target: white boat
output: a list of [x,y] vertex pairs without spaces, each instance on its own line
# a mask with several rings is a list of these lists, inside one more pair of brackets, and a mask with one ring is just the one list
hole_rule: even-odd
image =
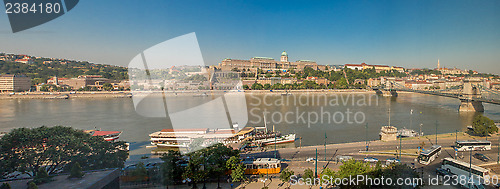
[[295,142],[296,138],[296,134],[294,133],[291,134],[280,136],[265,138],[266,139],[255,140],[256,143],[260,143],[263,145],[272,145],[277,144],[288,143]]
[[234,136],[236,131],[233,129],[218,129],[198,128],[193,129],[164,129],[160,131],[150,134],[150,140],[152,145],[160,147],[170,147],[185,148],[189,148],[191,143],[192,143],[197,139],[204,141],[199,146],[208,146],[212,144],[218,143],[222,143],[226,139]]
[[403,129],[399,129],[398,132],[397,130],[398,136],[403,137],[414,137],[419,136],[421,135],[417,132],[413,130],[404,128]]

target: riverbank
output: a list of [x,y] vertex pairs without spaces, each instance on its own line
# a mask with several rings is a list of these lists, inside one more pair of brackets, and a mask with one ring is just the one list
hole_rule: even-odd
[[110,92],[106,91],[98,91],[92,92],[86,91],[84,92],[78,91],[76,92],[29,92],[7,93],[0,93],[0,100],[5,99],[50,99],[83,98],[130,98],[130,91],[114,91]]
[[[74,91],[70,92],[27,92],[5,93],[0,93],[0,99],[54,99],[75,98],[128,98],[134,94],[139,95],[144,94],[156,96],[160,96],[164,94],[160,91],[147,92],[143,92],[137,91],[138,92],[122,91]],[[376,93],[372,90],[360,89],[347,89],[339,90],[315,89],[313,90],[294,90],[290,91],[280,90],[251,90],[239,91],[248,94],[274,94],[279,95],[288,93],[292,95],[295,94],[311,94],[334,93]],[[228,91],[210,90],[198,90],[196,91],[169,91],[164,93],[168,96],[190,96],[204,94],[215,94],[224,93]]]

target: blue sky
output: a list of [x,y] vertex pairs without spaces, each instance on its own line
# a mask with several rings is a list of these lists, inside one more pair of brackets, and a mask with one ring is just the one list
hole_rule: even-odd
[[381,1],[259,1],[193,1],[189,0],[169,1],[149,1],[131,0],[109,1],[86,0],[80,2],[74,9],[59,18],[40,26],[14,34],[10,31],[10,26],[6,14],[0,14],[0,52],[24,53],[40,56],[69,58],[125,66],[138,53],[156,44],[175,37],[192,32],[196,33],[206,64],[217,64],[224,58],[247,59],[256,56],[272,57],[278,59],[282,51],[286,50],[293,61],[303,59],[315,60],[320,64],[337,64],[365,62],[371,64],[399,65],[408,68],[435,68],[438,58],[443,66],[473,69],[482,72],[500,74],[500,1],[431,0],[413,1],[407,0]]

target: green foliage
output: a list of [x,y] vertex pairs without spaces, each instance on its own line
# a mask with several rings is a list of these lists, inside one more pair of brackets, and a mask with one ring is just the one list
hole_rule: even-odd
[[287,182],[289,181],[291,176],[294,175],[294,171],[292,171],[287,168],[283,170],[282,170],[280,175],[279,177],[282,182]]
[[0,185],[0,189],[11,189],[11,186],[7,183],[2,183],[4,184]]
[[107,91],[110,91],[114,89],[114,88],[111,83],[107,83],[103,84],[103,89]]
[[252,90],[260,90],[264,89],[263,85],[259,83],[254,83],[251,87]]
[[184,179],[190,178],[194,183],[197,183],[205,180],[209,178],[214,178],[219,179],[219,177],[228,171],[227,166],[227,161],[233,156],[239,157],[239,151],[234,150],[219,143],[215,145],[192,152],[186,155],[190,159],[186,166],[182,175]]
[[170,185],[178,183],[182,178],[182,173],[183,171],[181,165],[180,167],[180,163],[182,159],[182,157],[179,151],[175,151],[171,150],[167,152],[169,153],[164,154],[161,158],[164,162],[161,166],[162,171],[163,175],[163,184],[166,185]]
[[491,134],[498,131],[498,128],[495,126],[494,121],[485,116],[481,115],[477,115],[474,119],[472,124],[473,130],[473,134],[478,136],[482,136],[483,137],[489,134]]
[[69,179],[70,178],[81,178],[84,176],[84,172],[83,174],[82,169],[79,163],[77,162],[75,162],[72,166],[70,173]]
[[[339,170],[336,175],[336,178],[349,178],[349,176],[360,175],[368,175],[372,170],[369,163],[358,161],[351,159],[352,160],[345,161],[344,160],[343,165],[340,166]],[[347,184],[349,185],[342,185],[341,188],[365,188],[364,184],[358,185],[360,186],[355,185],[351,185]]]
[[204,75],[196,74],[197,75],[193,75],[185,79],[185,80],[190,81],[206,81],[208,80]]
[[30,181],[32,182],[28,182],[28,189],[38,189],[37,185],[35,184],[37,183]]
[[437,70],[427,69],[424,69],[420,70],[415,70],[411,72],[411,75],[432,75],[430,74],[438,75],[442,75],[442,73],[441,72]]
[[136,180],[134,181],[143,181],[148,176],[148,172],[144,165],[144,163],[140,162],[139,162],[134,170],[130,172],[130,176],[135,177]]
[[267,90],[271,89],[271,85],[267,83],[265,84],[263,85],[265,86],[263,86],[265,90]]
[[245,174],[246,167],[245,166],[241,161],[238,156],[232,156],[227,160],[226,164],[226,168],[229,170],[231,170],[231,174],[230,175],[232,179],[233,182],[240,182],[245,180],[246,179]]
[[33,180],[34,183],[37,184],[47,183],[53,181],[53,180],[48,174],[44,167],[40,167],[38,170],[36,175],[34,179]]
[[305,179],[314,179],[315,177],[313,170],[312,170],[309,168],[308,168],[304,170],[304,173],[302,177]]
[[78,162],[82,165],[84,170],[123,167],[124,162],[128,156],[128,152],[126,148],[125,142],[110,142],[106,141],[101,137],[96,137],[70,127],[57,126],[51,127],[42,126],[37,128],[18,128],[13,130],[0,139],[0,159],[2,159],[3,170],[8,173],[17,171],[31,175],[36,177],[38,168],[44,167],[49,175],[64,168],[69,169],[66,165],[71,163]]
[[245,174],[245,170],[246,168],[244,164],[243,163],[239,163],[236,168],[231,171],[231,177],[233,182],[240,182],[246,180]]
[[[75,61],[53,60],[46,58],[36,58],[33,64],[26,64],[7,61],[0,61],[0,74],[24,74],[32,78],[32,84],[34,85],[47,82],[45,81],[54,76],[69,78],[73,78],[82,75],[101,75],[105,78],[113,80],[123,80],[128,79],[127,67],[99,64],[90,63],[83,61]],[[51,61],[50,62],[43,63],[45,61]]]

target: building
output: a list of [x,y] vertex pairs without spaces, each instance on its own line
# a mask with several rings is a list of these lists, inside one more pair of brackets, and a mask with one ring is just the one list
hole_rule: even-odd
[[404,68],[402,67],[393,66],[381,65],[369,65],[365,63],[360,63],[362,64],[345,64],[344,66],[349,69],[355,70],[374,69],[378,73],[384,71],[388,71],[395,70],[399,72],[404,72]]
[[[61,84],[67,85],[74,89],[75,90],[82,88],[89,87],[95,87],[100,90],[103,86],[106,83],[110,83],[109,79],[103,77],[99,75],[85,75],[81,76],[76,77],[78,78],[73,78],[65,80],[62,82],[62,80],[58,80],[58,84],[61,85]],[[49,84],[49,79],[48,82]]]
[[249,60],[225,59],[218,65],[218,69],[220,69],[223,71],[231,71],[235,70],[244,71],[257,72],[257,68],[266,71],[279,71],[286,72],[289,70],[294,69],[300,71],[307,67],[311,67],[312,69],[319,70],[326,70],[328,66],[319,66],[315,61],[309,60],[299,60],[295,62],[290,62],[288,58],[288,54],[284,51],[281,55],[280,61],[277,61],[272,58],[264,57],[254,57]]
[[393,141],[397,140],[397,128],[393,126],[384,126],[381,128],[381,132],[379,133],[380,139],[380,140],[385,141]]
[[31,86],[31,79],[25,75],[1,75],[0,78],[0,92],[13,92],[26,91],[30,90]]

